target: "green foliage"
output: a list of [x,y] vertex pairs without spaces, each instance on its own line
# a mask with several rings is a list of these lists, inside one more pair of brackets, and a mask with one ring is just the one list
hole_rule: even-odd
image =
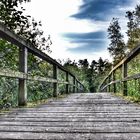
[[17,104],[17,96],[18,84],[17,80],[9,78],[1,77],[0,80],[0,100],[1,98],[0,103],[0,109],[3,109],[8,108],[12,106],[14,106],[14,108]]
[[47,99],[53,96],[52,92],[53,94],[52,88],[53,90],[53,85],[49,83],[44,82],[32,81],[28,81],[28,96],[27,98],[29,102],[35,102],[40,100]]
[[113,58],[114,64],[118,63],[125,55],[125,51],[126,47],[125,49],[125,44],[123,40],[123,35],[121,33],[121,28],[120,26],[117,18],[113,18],[112,22],[111,22],[109,27],[108,28],[108,38],[110,39],[111,43],[108,45],[111,47],[108,47],[109,52]]
[[130,99],[135,102],[140,102],[140,80],[138,79],[136,80],[128,81],[127,86],[128,84],[128,96],[132,98]]
[[128,75],[130,76],[135,74],[140,73],[140,61],[139,57],[140,59],[140,54],[138,55],[134,58],[128,63]]
[[100,59],[97,61],[93,60],[90,65],[88,61],[86,60],[88,59],[80,60],[79,60],[77,64],[74,60],[73,62],[69,59],[64,63],[64,67],[65,67],[70,71],[75,74],[78,78],[83,84],[85,87],[88,93],[89,92],[97,92],[97,91],[99,84],[102,80],[106,74],[111,68],[111,63],[110,63],[106,60],[102,60],[102,58],[98,58]]
[[140,42],[140,27],[139,29],[140,25],[140,5],[137,5],[134,11],[128,11],[126,12],[126,16],[128,20],[127,25],[128,29],[127,33],[128,37],[128,41],[127,45],[129,50],[131,50],[137,46]]
[[[128,90],[128,96],[133,97],[132,100],[136,102],[140,102],[140,79],[135,79],[137,80],[132,80],[127,82]],[[140,73],[140,65],[139,61],[140,63],[139,57],[140,59],[140,54],[138,55],[128,63],[128,76],[129,76]]]
[[[43,51],[46,50],[50,53],[50,46],[52,43],[49,35],[48,38],[45,38],[43,32],[41,29],[42,25],[40,21],[38,22],[36,21],[28,15],[24,15],[25,10],[22,6],[23,1],[24,2],[28,2],[31,0],[1,0],[0,3],[0,22],[2,23],[8,28],[34,45],[34,46]],[[18,90],[18,80],[9,78],[2,77],[1,79],[0,77],[0,109],[13,106],[17,106]],[[6,41],[0,39],[0,68],[9,70],[7,69],[18,71],[19,67],[19,48]],[[52,96],[52,85],[50,84],[46,84],[43,82],[36,82],[28,81],[28,96],[28,100],[31,101],[41,100],[48,97]],[[28,59],[28,73],[34,76],[36,75],[40,76],[45,77],[45,76],[52,77],[52,66],[35,56],[31,54],[29,54]]]
[[18,48],[16,46],[12,45],[6,41],[0,39],[0,67],[3,68],[9,68],[13,70],[17,70],[18,68],[18,62],[19,64],[18,59]]
[[[12,106],[16,106],[17,104],[17,92],[18,88],[17,90],[18,85],[17,80],[10,78],[1,77],[0,80],[0,109],[7,108]],[[12,45],[9,43],[3,40],[0,40],[0,68],[2,69],[6,69],[8,73],[8,69],[15,70],[19,69],[18,68],[18,50],[16,46]]]
[[[128,20],[127,25],[128,29],[127,31],[128,41],[126,47],[124,44],[123,37],[121,33],[121,27],[119,26],[118,19],[114,18],[113,19],[108,29],[109,37],[109,38],[111,41],[109,51],[113,57],[115,62],[116,61],[119,62],[123,57],[125,54],[125,46],[127,51],[130,51],[136,47],[140,42],[140,5],[137,5],[135,9],[135,10],[126,12],[126,17]],[[127,86],[128,94],[127,99],[132,100],[136,102],[140,102],[140,80],[138,79],[134,79],[136,80],[131,80],[127,82]],[[135,74],[139,74],[140,72],[140,64],[139,59],[140,61],[140,55],[137,55],[136,57],[129,62],[128,61],[127,67],[128,65],[127,74],[129,76],[131,76]],[[122,68],[118,68],[115,72],[115,79],[117,80],[121,80],[122,78]],[[122,93],[122,82],[118,82],[120,83],[116,83],[116,92],[118,93]],[[112,88],[111,88],[112,90],[114,89]]]
[[5,26],[30,42],[37,48],[41,50],[48,50],[46,51],[51,52],[50,50],[50,46],[52,43],[49,36],[46,38],[44,35],[43,31],[41,29],[41,25],[42,27],[41,21],[38,22],[36,21],[28,15],[24,15],[24,13],[25,9],[20,5],[24,2],[28,2],[31,0],[1,0],[0,3],[0,22],[4,24]]
[[[140,102],[140,79],[135,79],[133,80],[127,81],[127,97],[124,98],[134,102]],[[139,63],[140,54],[138,55],[127,64],[128,65],[127,74],[129,76],[136,75],[134,74],[139,74],[140,72],[140,61]],[[123,85],[122,87],[123,82],[119,82],[117,83],[116,84],[116,93],[123,93]],[[117,80],[121,80],[122,78],[122,67],[118,69],[115,72],[116,81]],[[111,91],[113,92],[113,87]]]

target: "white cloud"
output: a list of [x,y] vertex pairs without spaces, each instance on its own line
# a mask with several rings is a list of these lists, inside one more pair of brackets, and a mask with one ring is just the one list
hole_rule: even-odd
[[78,11],[78,7],[82,4],[82,0],[63,0],[59,1],[53,0],[46,0],[42,1],[38,0],[33,0],[29,3],[27,3],[24,5],[26,9],[26,14],[28,14],[34,17],[35,19],[40,20],[41,20],[43,25],[43,29],[46,34],[46,35],[50,33],[53,44],[51,47],[52,53],[49,55],[56,59],[60,58],[61,59],[71,58],[72,59],[85,59],[83,58],[95,59],[100,56],[99,55],[99,54],[87,56],[85,53],[85,55],[81,54],[73,54],[67,51],[68,48],[74,48],[78,47],[78,45],[73,43],[71,45],[70,42],[62,37],[62,34],[65,33],[74,33],[72,32],[81,33],[85,33],[95,31],[103,30],[106,25],[107,24],[103,24],[100,22],[93,22],[86,20],[77,20],[74,18],[70,18],[70,16]]
[[[53,45],[51,46],[52,54],[49,54],[55,59],[59,59],[57,58],[64,59],[68,58],[73,59],[82,59],[86,58],[90,61],[94,59],[98,59],[100,57],[106,58],[110,59],[110,57],[107,51],[108,50],[103,50],[102,52],[98,53],[93,52],[93,53],[82,55],[84,54],[71,54],[73,53],[67,51],[68,48],[74,48],[78,47],[78,45],[73,43],[72,44],[67,40],[62,37],[63,32],[64,33],[83,33],[101,31],[106,31],[109,25],[110,21],[98,21],[82,20],[78,20],[74,18],[70,18],[71,15],[78,12],[78,7],[82,4],[82,0],[58,0],[60,1],[54,0],[31,0],[31,2],[27,3],[24,5],[27,10],[26,13],[34,17],[38,20],[41,20],[43,24],[43,29],[46,35],[49,34],[51,35],[51,40],[52,38]],[[125,14],[118,15],[120,19],[120,23],[122,28],[122,31],[125,36],[125,40],[126,42],[127,38],[125,33],[127,28],[126,27],[125,11],[130,9],[131,7],[131,11],[139,2],[139,0],[136,0],[132,2],[132,6],[123,8],[124,7],[118,7],[119,11]],[[113,15],[117,17],[117,12],[116,15]]]

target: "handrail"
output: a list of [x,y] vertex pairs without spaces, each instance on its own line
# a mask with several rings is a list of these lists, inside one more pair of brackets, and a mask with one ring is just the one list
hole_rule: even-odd
[[[123,86],[123,90],[122,90],[124,95],[127,95],[127,81],[129,81],[135,79],[139,79],[140,77],[140,73],[135,74],[130,76],[128,76],[128,71],[127,73],[128,67],[128,62],[129,62],[134,58],[140,53],[140,45],[139,45],[135,48],[123,59],[115,66],[103,80],[98,89],[100,90],[98,91],[109,91],[110,93],[110,87],[113,83],[113,91],[115,94],[116,90],[116,83],[121,82],[122,82]],[[122,68],[122,74],[121,79],[117,79],[116,81],[115,72],[116,70],[120,68]]]
[[[73,86],[73,92],[79,92],[84,90],[84,87],[82,83],[77,79],[75,75],[74,75],[66,69],[60,64],[49,56],[36,48],[28,41],[27,41],[18,35],[16,35],[13,31],[9,30],[6,26],[1,23],[0,24],[0,38],[10,42],[18,47],[19,47],[19,71],[13,71],[8,69],[4,69],[0,68],[0,76],[15,78],[18,78],[19,80],[19,95],[18,104],[21,105],[26,105],[27,101],[26,96],[27,92],[27,88],[26,80],[35,80],[40,81],[49,82],[54,84],[54,91],[53,95],[56,96],[57,96],[58,92],[58,85],[59,83],[66,84],[66,93],[69,93],[69,85],[71,85]],[[28,52],[29,52],[38,57],[44,60],[53,65],[53,78],[49,78],[37,76],[33,76],[27,73],[27,66]],[[66,73],[66,81],[59,81],[58,78],[58,69],[59,69]],[[69,75],[73,77],[73,84],[70,83],[69,80]]]

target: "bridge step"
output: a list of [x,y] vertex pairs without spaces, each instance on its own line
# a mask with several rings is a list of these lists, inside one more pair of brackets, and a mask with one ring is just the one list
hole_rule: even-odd
[[93,140],[136,140],[140,139],[140,105],[129,103],[118,97],[116,97],[109,93],[94,93],[96,94],[88,93],[87,94],[81,93],[72,94],[65,98],[51,100],[47,103],[36,107],[37,108],[26,108],[14,109],[8,114],[0,115],[0,139],[6,140],[9,139],[57,139],[88,140],[92,139]]

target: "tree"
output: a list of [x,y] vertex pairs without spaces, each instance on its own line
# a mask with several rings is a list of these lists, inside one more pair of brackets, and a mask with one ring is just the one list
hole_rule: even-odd
[[74,74],[78,75],[80,74],[78,74],[79,72],[79,71],[77,63],[74,61],[76,60],[72,61],[69,59],[68,59],[64,62],[63,66],[67,69]]
[[97,76],[97,65],[98,63],[94,60],[93,60],[90,65],[87,73],[88,86],[89,84],[88,88],[89,86],[89,91],[92,92],[96,92],[97,88],[96,84],[97,78],[96,80]]
[[48,50],[50,53],[50,48],[49,48],[52,43],[50,39],[50,36],[47,37],[49,38],[45,38],[44,35],[43,31],[40,29],[42,25],[40,20],[39,22],[38,22],[31,18],[32,17],[28,15],[24,15],[24,13],[25,9],[20,5],[24,2],[28,2],[31,0],[1,0],[0,3],[0,22],[2,23],[8,28],[13,31],[17,34],[21,36],[30,42],[36,47],[41,50]]
[[[51,43],[50,36],[47,38],[44,37],[43,32],[41,29],[42,24],[40,23],[42,22],[37,22],[29,16],[28,15],[24,15],[24,11],[25,9],[20,5],[24,2],[28,2],[31,0],[1,0],[0,3],[0,22],[6,26],[6,27],[25,39],[26,40],[33,44],[35,47],[40,49],[41,50],[45,50],[50,51],[50,47]],[[7,41],[0,39],[0,65],[1,69],[6,68],[14,70],[18,70],[19,60],[18,61],[19,56],[18,47],[9,43]],[[1,89],[0,94],[1,101],[0,102],[0,108],[3,108],[8,106],[16,106],[17,102],[17,93],[16,93],[18,88],[17,85],[17,80],[15,79],[8,78],[4,77],[0,77],[0,85]],[[45,62],[37,57],[36,57],[30,53],[29,52],[28,59],[28,72],[32,75],[47,76],[50,68],[50,66]],[[29,96],[30,94],[29,100],[32,101],[36,99],[36,98],[40,99],[44,98],[49,95],[42,92],[46,92],[50,89],[47,83],[39,82],[35,81],[34,84],[32,82],[28,82],[28,86]],[[53,92],[49,92],[49,94],[51,93]]]
[[128,11],[126,12],[126,16],[128,19],[127,25],[128,29],[127,34],[128,38],[128,42],[127,45],[129,50],[130,50],[136,47],[140,42],[140,5],[137,5],[134,11]]
[[89,64],[88,60],[86,59],[82,59],[84,60],[80,60],[78,61],[78,65],[80,68],[81,72],[81,76],[83,80],[83,82],[86,86],[88,90],[89,89],[88,78]]
[[65,67],[70,71],[75,74],[78,78],[84,85],[86,87],[87,91],[92,92],[97,92],[98,87],[101,81],[104,77],[106,73],[110,70],[111,66],[111,63],[108,62],[108,60],[104,60],[101,58],[100,57],[98,61],[93,60],[90,65],[87,59],[79,60],[77,64],[75,61],[71,61],[69,58],[64,64],[64,68]]
[[125,56],[125,48],[126,50],[125,44],[123,39],[123,35],[121,33],[121,28],[120,26],[117,18],[113,18],[111,23],[110,24],[108,28],[108,38],[110,39],[111,43],[109,44],[110,48],[109,46],[108,49],[110,53],[114,60],[113,60],[115,65],[117,63]]
[[78,63],[79,61],[79,66],[83,68],[87,69],[89,65],[89,63],[87,59],[83,59],[85,60],[79,60]]

